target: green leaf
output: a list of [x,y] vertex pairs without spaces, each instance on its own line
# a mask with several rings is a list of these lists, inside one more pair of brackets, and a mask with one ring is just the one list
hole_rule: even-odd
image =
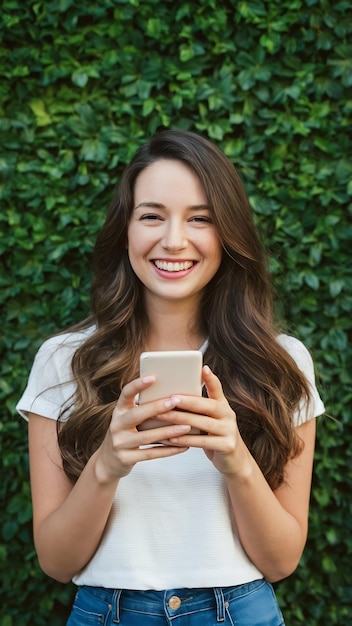
[[182,44],[180,47],[180,60],[185,63],[191,60],[195,55],[194,47],[191,45]]
[[50,116],[45,109],[45,103],[41,100],[35,99],[28,103],[36,118],[37,126],[46,126],[51,124],[51,120]]
[[160,36],[161,30],[161,22],[159,18],[149,18],[147,22],[146,31],[146,32],[148,36],[156,38]]
[[76,86],[81,87],[85,87],[88,81],[88,76],[86,72],[80,71],[78,70],[74,72],[73,73],[71,77],[72,81]]
[[82,144],[80,152],[80,156],[84,161],[105,162],[108,155],[108,144],[104,143],[98,139],[86,139]]
[[252,69],[245,69],[247,70],[242,70],[238,75],[237,79],[238,79],[239,84],[244,91],[246,91],[250,89],[254,86],[256,82],[254,70]]
[[2,536],[5,542],[6,541],[10,541],[14,538],[18,531],[18,523],[15,521],[8,521],[4,523],[2,531]]
[[332,558],[328,556],[323,556],[322,561],[322,565],[323,571],[327,572],[328,573],[335,573],[337,570],[337,566],[333,558]]
[[345,285],[345,281],[342,279],[338,280],[334,280],[329,283],[329,287],[330,295],[334,298],[340,294]]
[[319,278],[317,275],[313,274],[307,274],[303,277],[305,281],[308,286],[315,290],[318,290],[319,288],[320,283]]
[[147,117],[154,109],[155,107],[155,103],[154,99],[150,99],[152,98],[148,99],[143,102],[142,113],[143,117]]

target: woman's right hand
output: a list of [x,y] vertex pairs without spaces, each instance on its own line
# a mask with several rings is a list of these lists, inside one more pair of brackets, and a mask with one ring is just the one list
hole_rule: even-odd
[[171,423],[160,427],[146,430],[138,430],[138,426],[145,421],[162,414],[165,421],[167,414],[175,408],[176,404],[172,399],[166,398],[141,405],[136,404],[136,396],[144,389],[150,386],[156,379],[152,376],[147,376],[135,380],[127,384],[123,389],[112,415],[109,427],[103,442],[95,454],[95,468],[97,479],[102,483],[113,482],[127,475],[136,463],[142,461],[172,456],[185,452],[188,448],[169,445],[154,445],[166,440],[186,434],[192,429],[188,424],[176,425]]
[[[188,434],[190,427],[171,424],[174,404],[166,399],[138,406],[134,397],[142,390],[153,383],[154,377],[134,380],[125,386],[113,412],[110,425],[103,442],[87,463],[77,481],[73,484],[63,471],[61,455],[57,443],[57,422],[42,415],[29,414],[29,440],[32,496],[34,518],[33,523],[35,544],[42,569],[52,578],[66,583],[89,562],[96,551],[105,530],[120,478],[127,475],[138,461],[171,456],[184,452],[188,448],[169,445],[150,446],[162,439]],[[154,417],[161,413],[166,425],[152,430],[137,431],[137,426],[145,420]]]

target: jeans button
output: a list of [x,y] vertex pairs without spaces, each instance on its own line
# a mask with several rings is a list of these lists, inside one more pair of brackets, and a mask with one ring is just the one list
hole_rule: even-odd
[[177,610],[181,605],[181,599],[177,596],[173,596],[169,599],[168,604],[168,606],[173,610]]

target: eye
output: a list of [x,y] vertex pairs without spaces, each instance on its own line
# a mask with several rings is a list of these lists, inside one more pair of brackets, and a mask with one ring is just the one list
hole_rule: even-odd
[[139,217],[140,221],[155,221],[160,220],[162,219],[160,215],[152,213],[147,213],[149,214],[144,214]]
[[189,221],[202,224],[203,223],[213,224],[211,217],[202,215],[194,215],[196,216],[192,216]]

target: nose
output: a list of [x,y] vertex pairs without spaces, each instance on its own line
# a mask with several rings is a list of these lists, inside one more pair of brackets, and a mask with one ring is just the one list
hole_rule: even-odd
[[172,221],[165,225],[165,231],[164,236],[162,240],[162,245],[164,249],[172,252],[176,252],[183,249],[187,247],[187,243],[188,244],[183,225],[178,222]]

